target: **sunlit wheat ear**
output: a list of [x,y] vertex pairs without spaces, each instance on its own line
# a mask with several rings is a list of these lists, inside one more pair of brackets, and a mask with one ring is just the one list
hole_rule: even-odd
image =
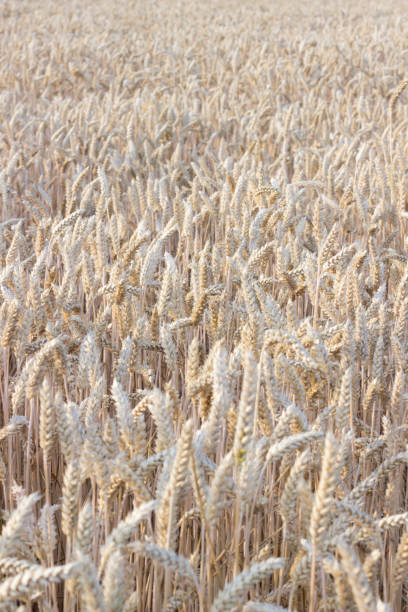
[[0,560],[0,570],[5,577],[14,576],[23,572],[30,569],[34,569],[38,567],[38,563],[31,563],[27,561],[20,559],[16,557],[5,557]]
[[160,329],[160,342],[162,346],[164,353],[167,367],[171,373],[175,370],[177,363],[177,349],[172,336],[169,326],[163,324]]
[[120,383],[115,379],[112,385],[112,395],[115,401],[116,407],[117,420],[119,425],[119,431],[122,442],[131,454],[134,450],[134,442],[136,433],[135,429],[135,425],[132,419],[131,414],[130,403],[127,395],[124,391]]
[[262,362],[263,376],[268,409],[271,415],[272,424],[276,423],[277,414],[282,405],[282,396],[277,386],[274,371],[274,364],[273,360],[266,351],[263,351],[262,356]]
[[330,520],[330,509],[332,505],[336,486],[339,476],[337,462],[338,447],[332,434],[329,431],[326,435],[322,463],[322,468],[318,487],[315,496],[311,518],[310,527],[310,533],[313,545],[319,553],[323,551],[326,544],[325,540]]
[[290,602],[292,602],[293,597],[299,586],[306,586],[310,589],[310,576],[312,565],[312,551],[305,552],[304,550],[300,549],[297,553],[290,569],[291,587]]
[[51,394],[51,390],[48,379],[45,377],[40,392],[41,413],[40,414],[40,445],[44,453],[44,455],[48,460],[53,447],[55,434],[54,430],[55,424],[55,410],[53,398]]
[[207,440],[208,448],[216,452],[217,451],[225,418],[231,402],[231,394],[228,373],[228,364],[227,353],[224,347],[220,345],[215,353],[213,365],[213,397],[208,420],[208,429]]
[[64,478],[62,496],[62,505],[61,509],[62,517],[61,527],[63,532],[66,536],[71,537],[75,527],[77,519],[78,497],[80,482],[80,467],[78,459],[68,464],[65,471]]
[[392,581],[392,594],[394,598],[397,596],[399,588],[403,583],[406,578],[408,570],[408,533],[404,532],[400,540],[394,563]]
[[354,601],[352,591],[348,580],[346,571],[340,563],[334,559],[327,558],[324,562],[324,567],[327,572],[333,576],[336,594],[336,601],[339,611],[344,612],[353,608]]
[[79,570],[79,563],[72,563],[65,566],[58,566],[50,568],[44,568],[40,566],[31,568],[3,581],[0,587],[0,603],[3,607],[15,605],[16,600],[26,599],[28,601],[37,593],[38,589],[43,589],[51,584],[60,582],[67,579]]
[[48,562],[52,563],[53,553],[58,543],[58,539],[56,525],[56,511],[59,509],[57,505],[51,506],[45,504],[41,510],[39,519],[37,523],[38,531],[38,540],[43,553],[43,558],[47,558]]
[[220,612],[228,610],[233,610],[243,599],[251,586],[270,576],[277,570],[284,566],[284,559],[274,558],[267,559],[269,560],[254,564],[249,568],[240,573],[232,582],[224,586],[224,588],[216,597],[211,607],[211,612]]
[[107,609],[102,590],[98,577],[96,569],[89,557],[86,557],[78,551],[76,553],[77,560],[80,565],[80,571],[76,577],[78,580],[79,587],[77,591],[79,598],[80,604],[90,611],[95,612],[100,610],[103,612],[107,612]]
[[122,345],[121,351],[119,355],[116,367],[115,378],[124,388],[127,382],[129,374],[129,367],[130,365],[134,347],[132,338],[128,336],[123,342]]
[[353,368],[349,367],[344,374],[342,378],[340,390],[337,402],[338,404],[336,410],[336,424],[339,432],[344,430],[347,424],[349,418],[350,412],[350,406],[352,399],[352,369]]
[[101,437],[98,424],[90,410],[89,409],[86,420],[86,438],[84,446],[85,456],[92,471],[91,475],[95,480],[99,489],[99,500],[101,507],[104,507],[106,501],[105,496],[109,486],[112,467],[108,462],[105,449]]
[[20,314],[20,310],[19,305],[17,300],[13,300],[13,301],[8,307],[7,318],[6,323],[3,329],[0,344],[5,351],[7,348],[12,346],[17,329],[17,325]]
[[157,539],[160,546],[173,550],[176,542],[176,524],[181,495],[186,484],[187,480],[187,471],[190,458],[192,443],[192,421],[187,421],[184,426],[179,440],[177,445],[177,449],[171,470],[169,482],[163,492],[157,511],[157,518],[158,530]]
[[197,586],[197,577],[193,568],[188,559],[170,550],[146,542],[135,542],[127,547],[129,551],[135,552],[136,554],[153,560],[163,567],[167,568],[178,574],[179,580],[183,581],[192,586]]
[[123,552],[118,549],[113,552],[108,561],[103,580],[103,594],[107,609],[115,612],[119,612],[122,610],[129,593],[128,592],[129,590],[126,578],[126,564]]
[[167,253],[165,253],[165,257],[167,266],[163,278],[157,305],[157,312],[160,317],[165,317],[171,305],[171,301],[173,290],[174,275],[176,271],[176,265],[172,257]]
[[188,352],[186,367],[187,367],[186,374],[186,390],[190,397],[192,397],[197,380],[199,375],[200,365],[200,344],[197,336],[195,336],[192,341],[189,347]]
[[31,558],[30,543],[30,533],[33,528],[34,514],[34,507],[39,499],[38,493],[34,493],[30,495],[22,497],[18,504],[17,508],[12,512],[2,530],[0,538],[0,557],[9,557],[18,556]]
[[214,474],[209,493],[207,504],[207,515],[210,526],[214,526],[224,510],[230,502],[229,496],[231,496],[234,489],[234,482],[232,478],[234,459],[232,452],[229,452],[222,460],[218,466]]
[[[134,536],[139,525],[143,521],[149,518],[150,514],[157,508],[157,501],[153,501],[141,504],[132,511],[113,529],[101,551],[101,557],[99,569],[102,572],[108,560],[110,555],[115,548],[123,546],[130,542]],[[78,538],[80,534],[78,530]]]
[[78,368],[79,384],[84,386],[87,384],[91,385],[94,380],[100,377],[101,372],[100,369],[100,363],[98,353],[98,349],[94,334],[89,332],[81,344]]
[[240,463],[244,460],[251,440],[253,435],[253,425],[255,406],[256,390],[258,382],[258,369],[252,353],[248,351],[245,355],[244,362],[244,375],[240,400],[238,411],[238,420],[235,432],[233,447],[233,451],[236,463]]
[[251,602],[246,603],[243,608],[243,612],[288,612],[288,608],[283,607],[278,605],[258,602],[254,601],[249,601]]
[[175,437],[172,419],[172,415],[169,410],[169,405],[166,398],[160,390],[154,389],[149,396],[148,406],[157,427],[156,442],[155,449],[158,453],[174,445]]
[[91,506],[88,502],[79,512],[75,537],[75,547],[84,555],[91,555],[93,535],[94,535],[94,525]]
[[364,561],[363,565],[363,569],[365,573],[370,584],[373,585],[377,579],[378,568],[381,557],[381,552],[377,549],[373,549],[367,556]]
[[262,488],[263,469],[265,465],[265,461],[267,450],[267,442],[266,438],[261,438],[257,443],[253,443],[250,454],[243,463],[240,475],[239,484],[243,506],[248,508],[257,498],[258,491]]
[[17,432],[27,426],[28,423],[26,418],[23,416],[16,415],[10,418],[9,423],[0,429],[0,441],[5,439],[9,436]]
[[286,437],[280,442],[273,444],[269,449],[266,455],[266,462],[275,461],[294,451],[302,448],[309,443],[321,439],[323,436],[322,432],[316,431],[309,431]]
[[366,576],[360,563],[356,555],[353,550],[343,543],[338,543],[337,547],[340,553],[342,566],[344,567],[348,580],[352,590],[355,601],[359,610],[366,612],[374,612],[376,609],[376,602]]
[[69,417],[69,406],[63,402],[61,394],[59,392],[55,398],[56,422],[56,428],[61,450],[66,460],[69,461],[76,457],[79,450],[75,443],[77,440],[76,432],[72,428],[73,422]]
[[382,462],[379,467],[375,470],[365,479],[358,483],[348,495],[347,497],[348,501],[360,500],[366,492],[374,487],[379,480],[392,472],[398,466],[407,462],[408,460],[408,452],[404,451],[395,455],[389,459]]
[[291,524],[296,516],[297,508],[298,487],[299,479],[306,470],[307,470],[311,460],[311,454],[309,449],[308,449],[299,454],[292,467],[289,475],[286,481],[284,490],[281,496],[280,505],[280,510],[287,532],[293,528]]

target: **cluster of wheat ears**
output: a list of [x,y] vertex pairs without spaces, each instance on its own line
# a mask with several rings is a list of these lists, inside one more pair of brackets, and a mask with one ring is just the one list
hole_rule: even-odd
[[334,2],[272,3],[213,0],[196,4],[184,0],[71,2],[11,0],[0,5],[0,493],[0,611],[162,612],[399,611],[408,609],[408,329],[408,81],[408,24],[399,15],[397,1],[381,12],[374,1],[340,10]]

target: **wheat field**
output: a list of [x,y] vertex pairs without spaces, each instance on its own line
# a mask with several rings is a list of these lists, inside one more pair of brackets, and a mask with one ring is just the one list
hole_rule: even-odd
[[2,1],[0,10],[0,611],[181,612],[400,612],[408,609],[408,25],[403,2],[212,0],[195,4],[186,0]]

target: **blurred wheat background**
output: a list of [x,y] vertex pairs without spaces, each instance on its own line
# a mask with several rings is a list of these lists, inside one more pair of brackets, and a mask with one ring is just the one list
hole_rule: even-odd
[[157,612],[282,612],[386,612],[408,610],[408,356],[408,24],[402,2],[294,2],[231,1],[188,2],[10,0],[0,5],[0,538],[0,611]]

